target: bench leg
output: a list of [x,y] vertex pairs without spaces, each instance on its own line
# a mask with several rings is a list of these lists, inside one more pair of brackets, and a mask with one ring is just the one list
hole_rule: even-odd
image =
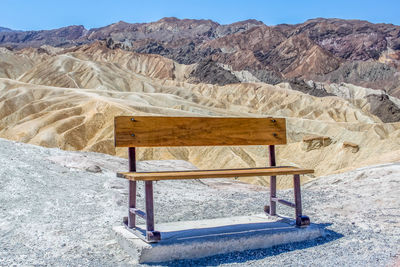
[[146,216],[146,237],[147,241],[152,242],[156,242],[160,240],[161,239],[160,234],[159,232],[155,231],[154,230],[154,213],[153,192],[153,182],[151,181],[145,181],[145,188]]
[[[270,215],[274,216],[275,214],[276,216],[276,202],[272,200],[275,198],[276,198],[276,176],[271,176],[270,179],[270,201],[269,207],[267,204],[264,208],[264,211]],[[276,166],[275,151],[275,147],[274,145],[270,145],[269,148],[269,157],[270,165],[271,167]]]
[[128,214],[128,227],[130,228],[134,228],[136,227],[135,218],[136,220],[136,215],[131,210],[131,208],[136,208],[136,194],[137,182],[135,181],[129,181],[129,196],[128,203],[129,207]]
[[[131,181],[130,179],[129,183],[128,194],[128,220],[127,224],[128,228],[135,228],[136,226],[136,220],[135,213],[132,212],[131,209],[136,208],[136,198],[137,182],[135,181]],[[129,165],[129,171],[131,172],[135,172],[136,170],[136,150],[134,147],[130,147],[129,149],[128,147]]]
[[145,188],[146,208],[146,213],[147,217],[146,222],[146,227],[147,231],[154,231],[154,213],[153,194],[153,182],[151,181],[146,181],[145,184]]
[[298,226],[302,226],[309,225],[310,223],[310,221],[308,217],[302,215],[302,205],[301,198],[300,179],[300,175],[294,175],[294,193],[295,205],[295,209],[296,225]]
[[276,198],[276,176],[271,176],[270,179],[270,201],[269,214],[274,216],[275,214],[276,216],[276,202],[271,199]]

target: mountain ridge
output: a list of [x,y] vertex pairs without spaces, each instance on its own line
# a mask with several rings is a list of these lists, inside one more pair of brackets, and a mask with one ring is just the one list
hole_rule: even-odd
[[[144,23],[129,23],[121,21],[103,27],[88,29],[81,25],[69,26],[57,29],[38,31],[0,31],[0,46],[17,49],[47,45],[63,48],[74,47],[105,40],[109,49],[119,49],[146,54],[157,54],[185,65],[198,64],[203,66],[193,73],[197,78],[192,82],[203,82],[223,85],[238,81],[217,65],[225,65],[233,71],[247,72],[261,82],[276,84],[282,82],[289,82],[293,79],[314,80],[322,82],[338,83],[343,82],[385,91],[392,96],[400,98],[400,26],[382,23],[374,24],[367,21],[317,18],[297,24],[282,24],[267,26],[263,22],[251,19],[223,25],[211,20],[182,19],[167,17],[154,22]],[[214,73],[220,78],[215,79],[206,75]],[[206,68],[205,62],[211,65]]]

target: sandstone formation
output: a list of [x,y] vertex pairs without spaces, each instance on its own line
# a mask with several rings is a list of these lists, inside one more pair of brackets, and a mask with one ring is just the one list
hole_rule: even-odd
[[326,136],[304,136],[302,142],[303,140],[303,145],[302,149],[308,152],[309,151],[321,148],[321,147],[325,147],[330,145],[332,142],[331,138]]
[[352,154],[353,153],[357,153],[359,150],[359,146],[356,144],[349,142],[344,142],[343,144],[343,148],[347,149],[347,148],[351,149]]

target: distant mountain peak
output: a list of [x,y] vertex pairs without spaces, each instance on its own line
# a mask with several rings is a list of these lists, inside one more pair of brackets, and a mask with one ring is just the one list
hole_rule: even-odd
[[248,19],[246,20],[240,21],[232,23],[231,25],[246,24],[264,25],[266,25],[263,22],[255,19]]
[[113,25],[126,25],[131,23],[129,23],[121,20],[117,22],[112,24]]
[[163,18],[162,18],[156,22],[165,22],[169,23],[171,22],[175,22],[182,21],[176,17],[165,17]]
[[12,32],[15,31],[9,28],[4,27],[0,27],[0,32]]
[[185,24],[189,23],[202,24],[210,24],[219,25],[219,23],[209,19],[191,19],[187,18],[181,19],[174,17],[165,17],[153,23],[170,23]]

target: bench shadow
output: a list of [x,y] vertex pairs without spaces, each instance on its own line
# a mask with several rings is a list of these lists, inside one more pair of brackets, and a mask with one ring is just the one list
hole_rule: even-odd
[[[228,263],[244,263],[248,261],[258,260],[292,251],[304,249],[325,244],[343,237],[343,235],[327,229],[332,223],[321,223],[319,224],[313,223],[311,227],[317,227],[323,231],[324,235],[315,239],[310,240],[279,245],[274,246],[270,248],[249,250],[238,252],[232,252],[205,257],[197,259],[187,259],[170,261],[155,263],[147,263],[148,265],[169,266],[216,266]],[[175,243],[186,242],[192,240],[206,240],[232,238],[232,235],[239,238],[242,234],[248,236],[253,234],[258,235],[264,233],[278,231],[288,231],[288,227],[296,231],[292,224],[287,227],[282,226],[282,222],[287,223],[287,219],[283,219],[276,222],[260,223],[250,223],[216,227],[212,227],[199,229],[191,229],[175,231],[161,232],[165,239],[159,245],[172,242]]]

